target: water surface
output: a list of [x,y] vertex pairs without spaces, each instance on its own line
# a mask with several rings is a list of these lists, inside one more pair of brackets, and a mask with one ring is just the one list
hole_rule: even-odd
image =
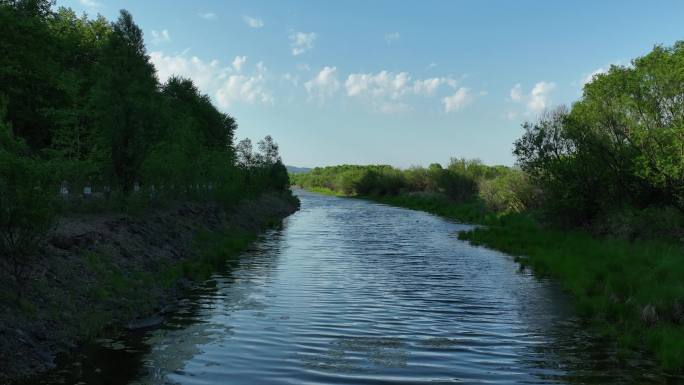
[[329,197],[298,191],[302,204],[301,211],[286,219],[281,229],[269,231],[253,247],[192,293],[161,329],[125,335],[115,340],[103,340],[83,351],[80,358],[64,366],[51,381],[90,384],[507,384],[592,383],[596,384],[667,383],[664,378],[649,374],[654,372],[647,361],[618,362],[609,345],[585,333],[568,299],[551,280],[539,280],[520,268],[509,256],[457,240],[457,232],[470,228],[431,215],[360,200]]

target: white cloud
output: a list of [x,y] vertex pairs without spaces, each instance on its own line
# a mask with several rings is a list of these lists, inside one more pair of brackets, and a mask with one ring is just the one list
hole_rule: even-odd
[[409,84],[410,80],[409,74],[405,72],[401,72],[396,74],[384,70],[376,74],[368,73],[369,74],[358,73],[349,75],[345,82],[345,86],[348,96],[357,96],[368,95],[374,97],[388,97],[392,99],[397,99],[410,90]]
[[310,98],[319,100],[321,102],[328,98],[332,97],[340,88],[340,83],[337,76],[337,68],[326,66],[312,79],[304,83],[304,86]]
[[550,102],[549,93],[555,89],[555,84],[552,82],[546,82],[542,81],[535,84],[532,90],[530,99],[527,104],[529,110],[538,113],[544,110]]
[[152,35],[152,42],[153,44],[157,44],[166,43],[171,41],[171,38],[169,33],[167,29],[165,29],[160,32],[153,30],[151,31]]
[[97,8],[101,6],[102,5],[98,2],[94,0],[79,0],[80,4],[87,7],[92,8]]
[[[509,96],[511,101],[518,104],[524,104],[528,114],[538,114],[547,108],[551,104],[550,93],[555,89],[556,85],[552,82],[540,81],[535,84],[529,94],[524,93],[521,84],[516,84],[510,91]],[[508,117],[513,116],[509,112]]]
[[202,18],[209,20],[213,20],[217,18],[217,14],[212,12],[207,12],[205,13],[201,13],[198,15]]
[[370,73],[360,73],[350,74],[347,78],[345,85],[348,96],[357,96],[368,95],[376,97],[387,97],[393,99],[398,99],[406,95],[433,96],[441,85],[446,85],[455,88],[457,83],[453,78],[447,77],[440,77],[411,80],[410,76],[407,72],[393,73],[384,70],[376,74]]
[[582,77],[581,84],[582,87],[593,80],[594,76],[601,74],[607,73],[608,71],[605,67],[601,67],[597,69],[588,74],[587,74]]
[[427,69],[429,70],[434,68],[438,65],[434,62],[432,62],[426,66],[426,70]]
[[260,28],[264,26],[263,20],[245,15],[242,16],[244,22],[250,27],[253,28]]
[[292,55],[296,56],[301,54],[313,48],[315,41],[317,37],[317,34],[313,32],[308,33],[300,32],[295,32],[289,35]]
[[265,78],[263,74],[259,74],[252,76],[236,75],[232,75],[227,78],[216,92],[216,98],[220,107],[227,108],[238,102],[253,104],[258,102],[264,104],[273,104],[274,99],[270,92],[265,87]]
[[385,40],[387,44],[390,44],[394,42],[400,38],[400,33],[398,32],[394,32],[388,33],[390,32],[386,33],[385,34]]
[[510,91],[510,99],[515,102],[519,102],[521,101],[523,97],[522,92],[522,87],[520,83],[517,83]]
[[232,65],[235,70],[239,72],[244,64],[247,60],[247,57],[245,56],[236,56],[232,62]]
[[[431,97],[436,95],[442,86],[446,86],[456,90],[458,81],[450,77],[438,77],[413,80],[407,72],[394,73],[384,70],[377,73],[354,73],[347,76],[345,83],[346,95],[350,97],[359,98],[365,101],[378,111],[390,113],[391,112],[405,111],[410,109],[410,105],[405,103],[405,99],[412,97]],[[473,98],[467,92],[468,101]]]
[[220,108],[225,109],[239,103],[254,104],[259,103],[271,106],[274,102],[274,97],[268,87],[268,72],[263,62],[258,62],[249,74],[244,74],[246,57],[244,62],[241,57],[237,57],[240,69],[243,73],[237,74],[235,66],[236,60],[229,66],[222,66],[217,60],[205,61],[197,57],[188,57],[184,55],[167,55],[160,51],[150,52],[150,61],[154,64],[160,81],[164,82],[174,75],[190,78],[202,92],[212,96]]
[[413,91],[417,94],[421,95],[430,96],[434,95],[439,86],[443,84],[447,84],[448,80],[447,78],[430,78],[426,79],[419,79],[415,81],[413,85]]
[[213,60],[208,62],[202,60],[197,57],[188,57],[184,55],[165,55],[162,51],[150,52],[150,61],[154,64],[160,81],[164,82],[174,75],[180,76],[192,79],[200,90],[206,93],[210,93],[213,85],[217,79],[225,77],[230,68],[222,68],[217,60]]
[[444,105],[446,113],[454,112],[460,110],[471,102],[474,98],[470,89],[465,87],[459,87],[454,94],[443,98],[442,101]]

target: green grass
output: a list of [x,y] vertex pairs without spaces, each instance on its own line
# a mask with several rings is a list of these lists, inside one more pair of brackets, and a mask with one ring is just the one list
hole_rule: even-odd
[[324,187],[313,187],[311,188],[307,188],[307,191],[309,191],[317,193],[324,195],[335,196],[345,196],[345,194],[341,192]]
[[423,196],[398,195],[396,196],[359,196],[359,198],[372,200],[378,202],[390,205],[428,212],[444,217],[463,222],[476,223],[481,223],[488,220],[491,214],[487,214],[484,206],[481,202],[475,201],[458,204],[454,204],[441,195]]
[[479,202],[455,203],[438,196],[400,195],[389,197],[359,197],[391,205],[424,211],[455,220],[485,225],[459,235],[460,239],[502,251],[512,255],[522,264],[531,268],[536,275],[555,278],[574,298],[578,314],[586,320],[589,328],[616,341],[620,356],[629,356],[645,347],[652,352],[663,369],[672,372],[681,372],[684,368],[684,270],[684,245],[666,240],[628,240],[595,237],[584,231],[559,230],[541,226],[528,214],[497,215],[489,212]]
[[630,241],[618,239],[597,238],[580,231],[561,231],[530,225],[530,221],[520,217],[503,219],[502,223],[460,234],[460,238],[475,244],[494,248],[519,257],[520,262],[533,268],[534,273],[554,277],[574,296],[578,313],[604,334],[616,339],[622,351],[631,351],[645,345],[655,354],[664,369],[672,371],[681,371],[684,367],[684,328],[681,324],[684,320],[684,253],[681,246],[670,242],[653,240]]
[[[98,277],[97,284],[91,288],[89,293],[94,305],[91,310],[84,315],[85,319],[81,324],[79,335],[86,339],[91,339],[97,336],[108,326],[116,330],[118,325],[111,320],[123,320],[133,318],[138,314],[152,311],[159,299],[159,289],[171,289],[180,279],[185,278],[198,282],[208,279],[214,272],[219,271],[231,260],[235,258],[257,238],[257,234],[240,230],[226,230],[220,231],[201,230],[196,237],[192,248],[194,255],[182,261],[175,263],[164,262],[156,263],[160,268],[156,270],[135,270],[127,272],[122,271],[110,256],[97,253],[86,253],[84,256],[91,271]],[[273,218],[265,218],[261,224],[264,228],[276,225],[281,222]]]

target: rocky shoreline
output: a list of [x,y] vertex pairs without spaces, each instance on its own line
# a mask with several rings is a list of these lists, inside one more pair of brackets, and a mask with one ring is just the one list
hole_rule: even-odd
[[226,211],[213,204],[181,203],[162,209],[148,210],[145,214],[133,216],[124,214],[82,215],[66,216],[59,219],[44,248],[45,259],[32,278],[30,289],[19,308],[13,298],[9,277],[0,275],[0,384],[17,382],[53,368],[57,355],[71,350],[108,329],[153,327],[163,321],[163,314],[173,309],[173,304],[191,284],[186,270],[203,262],[197,261],[201,246],[198,241],[202,234],[215,234],[225,241],[251,239],[270,225],[277,223],[298,209],[298,200],[289,194],[266,194],[255,199],[243,201],[231,210]]

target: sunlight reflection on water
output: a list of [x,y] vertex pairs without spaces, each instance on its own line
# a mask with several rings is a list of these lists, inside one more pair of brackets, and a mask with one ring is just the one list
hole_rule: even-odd
[[519,268],[508,256],[459,241],[454,234],[469,227],[423,213],[357,200],[322,196],[299,191],[303,209],[286,220],[282,229],[269,231],[230,268],[218,273],[188,298],[162,328],[144,333],[131,334],[90,347],[75,367],[67,366],[59,372],[58,378],[90,384],[247,384],[518,383],[592,383],[596,384],[647,383],[666,383],[667,379],[647,374],[653,370],[646,361],[617,362],[608,345],[591,337],[580,327],[567,298],[552,282],[537,279]]

